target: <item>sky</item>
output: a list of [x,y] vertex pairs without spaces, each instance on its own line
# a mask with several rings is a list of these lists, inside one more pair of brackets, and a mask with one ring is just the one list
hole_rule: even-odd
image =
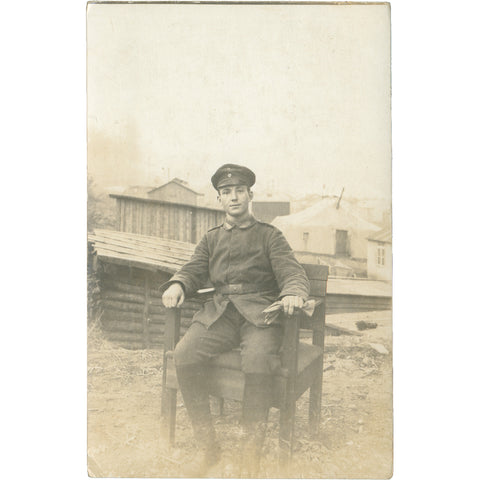
[[257,175],[257,191],[271,190],[297,196],[322,192],[339,194],[344,186],[346,195],[389,199],[391,195],[390,14],[388,5],[156,5],[89,4],[87,14],[88,168],[97,183],[107,186],[140,184],[159,185],[174,177],[185,179],[194,187],[205,187],[216,169],[224,163],[238,163],[250,167]]

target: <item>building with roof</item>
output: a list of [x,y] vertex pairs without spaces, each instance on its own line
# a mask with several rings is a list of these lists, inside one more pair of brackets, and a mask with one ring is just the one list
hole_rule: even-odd
[[367,268],[367,273],[369,278],[377,280],[390,281],[392,280],[392,233],[391,226],[369,236],[368,241]]
[[367,238],[382,228],[361,218],[347,206],[341,203],[338,198],[330,197],[325,197],[310,207],[291,215],[275,218],[272,223],[282,231],[292,247],[297,252],[322,254],[339,257],[348,257],[360,259],[367,259]]
[[221,208],[201,206],[199,200],[203,195],[189,187],[188,183],[180,179],[176,178],[158,187],[147,187],[137,186],[131,187],[121,194],[110,194],[116,201],[117,216],[116,227],[118,231],[158,237],[185,242],[197,243],[206,232],[211,228],[222,223],[225,214]]
[[148,197],[155,199],[188,205],[197,206],[199,198],[204,195],[192,189],[187,182],[178,178],[174,178],[174,179],[165,184],[153,189],[148,192]]

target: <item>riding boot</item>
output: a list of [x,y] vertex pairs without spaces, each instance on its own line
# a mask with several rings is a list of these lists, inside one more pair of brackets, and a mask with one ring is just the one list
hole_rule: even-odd
[[258,473],[267,424],[269,409],[271,405],[271,397],[272,393],[273,379],[271,375],[261,374],[247,374],[245,384],[244,397],[242,415],[243,430],[242,463],[242,474],[247,478],[256,478]]
[[204,371],[205,367],[194,365],[176,367],[178,383],[183,397],[183,401],[191,421],[197,446],[197,451],[192,460],[184,467],[184,475],[190,477],[201,477],[205,475],[209,469],[217,463],[220,459],[220,450],[217,443],[210,410],[209,395],[205,381]]

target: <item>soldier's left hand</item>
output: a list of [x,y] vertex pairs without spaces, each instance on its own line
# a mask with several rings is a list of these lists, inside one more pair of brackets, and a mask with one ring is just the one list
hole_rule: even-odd
[[291,295],[293,296],[286,296],[281,299],[281,301],[283,308],[284,312],[288,315],[293,315],[294,311],[302,308],[304,304],[304,300],[300,297]]

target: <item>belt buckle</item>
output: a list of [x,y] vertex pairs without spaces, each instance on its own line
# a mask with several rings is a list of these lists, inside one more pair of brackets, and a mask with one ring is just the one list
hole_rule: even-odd
[[230,287],[232,291],[232,293],[240,293],[241,288],[241,284],[231,284]]

